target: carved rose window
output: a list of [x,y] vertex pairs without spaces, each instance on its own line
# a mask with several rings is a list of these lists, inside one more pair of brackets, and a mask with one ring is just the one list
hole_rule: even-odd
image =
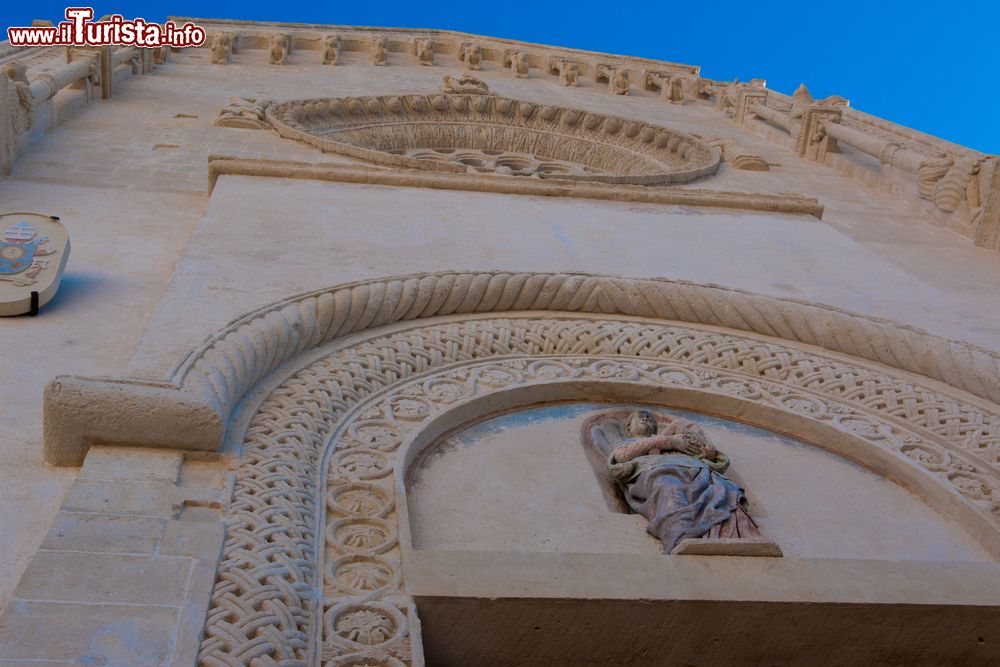
[[489,95],[443,94],[296,100],[268,105],[266,119],[282,136],[314,145],[324,151],[356,157],[374,163],[414,169],[459,173],[467,171],[623,184],[650,185],[685,183],[717,172],[720,152],[699,138],[667,128],[635,120]]

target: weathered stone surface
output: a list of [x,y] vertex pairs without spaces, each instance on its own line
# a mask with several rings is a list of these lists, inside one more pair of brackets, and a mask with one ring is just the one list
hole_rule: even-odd
[[153,553],[161,539],[167,522],[162,519],[129,515],[109,516],[105,514],[83,513],[70,512],[57,515],[54,524],[42,545],[41,549],[102,552]]
[[[989,663],[997,654],[985,628],[997,600],[1000,301],[995,249],[1000,223],[998,160],[865,115],[836,97],[816,101],[804,87],[789,97],[752,82],[713,82],[691,66],[437,31],[206,21],[212,40],[200,50],[0,50],[0,199],[7,210],[60,214],[75,244],[60,294],[36,317],[4,320],[4,429],[0,437],[0,605],[21,585],[0,622],[0,663],[170,664],[377,660],[384,664],[424,664],[420,614],[426,615],[428,661],[491,664],[506,644],[527,647],[526,661],[568,662],[598,638],[590,658],[724,663],[735,645],[762,663],[808,661],[851,643],[854,661]],[[782,560],[658,554],[634,514],[604,518],[599,489],[580,490],[579,515],[545,517],[533,506],[506,523],[461,496],[482,487],[439,483],[436,514],[404,485],[404,473],[421,450],[485,415],[554,401],[617,401],[707,412],[795,437],[797,444],[769,449],[748,439],[734,450],[761,519],[787,552]],[[598,165],[602,145],[610,152],[654,146],[670,173],[696,162],[713,168],[682,188],[622,184],[628,160]],[[441,80],[472,69],[492,95],[440,92]],[[644,642],[616,629],[651,623],[691,642]],[[781,470],[816,468],[786,495],[808,509],[797,514],[781,503]],[[511,503],[531,494],[476,466],[452,472],[505,488]],[[308,145],[328,132],[365,148],[322,154]],[[309,136],[283,137],[269,130],[273,104]],[[522,131],[531,124],[563,138],[556,156]],[[404,129],[402,119],[441,124],[461,120],[453,134]],[[496,146],[466,129],[505,117]],[[722,618],[743,638],[721,647],[712,622]],[[563,496],[580,487],[585,467],[559,479]],[[558,540],[530,531],[562,519]],[[564,141],[575,133],[588,138],[587,152]],[[831,493],[838,483],[852,486],[849,500]],[[519,453],[511,468],[533,470]]]
[[122,606],[91,604],[82,605],[14,600],[9,607],[0,626],[0,653],[4,658],[60,661],[61,665],[70,662],[145,667],[158,667],[170,656],[172,636],[162,631],[176,623],[177,612],[174,608],[155,606]]
[[191,564],[188,559],[124,554],[95,554],[40,550],[33,559],[14,596],[23,599],[94,603],[98,602],[176,606],[184,599],[185,589],[177,584],[187,578]]

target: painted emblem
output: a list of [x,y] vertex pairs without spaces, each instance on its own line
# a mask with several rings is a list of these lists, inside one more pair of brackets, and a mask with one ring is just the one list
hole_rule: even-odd
[[29,269],[33,269],[16,281],[26,285],[33,283],[34,279],[47,262],[43,263],[34,258],[54,254],[54,250],[49,249],[44,245],[49,241],[48,237],[37,237],[37,232],[29,222],[21,221],[5,229],[4,235],[0,243],[0,275],[10,275],[22,273]]
[[0,235],[0,316],[36,312],[38,307],[48,301],[55,293],[69,253],[69,243],[68,236],[58,218],[28,213],[0,214],[0,229],[4,230]]

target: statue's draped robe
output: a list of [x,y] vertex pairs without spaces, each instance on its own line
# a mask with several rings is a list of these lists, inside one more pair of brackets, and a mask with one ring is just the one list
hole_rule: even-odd
[[609,467],[626,489],[626,500],[631,508],[648,519],[648,532],[662,540],[664,553],[669,553],[683,538],[718,537],[744,537],[756,532],[756,528],[743,509],[746,499],[742,489],[721,474],[712,470],[708,462],[685,454],[643,455],[630,461],[635,466],[622,466],[609,459]]
[[[623,497],[631,509],[648,519],[648,532],[662,541],[664,553],[670,553],[684,538],[760,538],[759,529],[746,511],[746,497],[742,490],[722,474],[729,467],[729,458],[719,451],[713,459],[702,459],[673,451],[662,454],[641,456],[625,462],[615,462],[614,449],[629,439],[623,422],[629,411],[622,410],[598,416],[583,427],[587,431],[588,452],[593,452],[592,463],[611,474],[606,480],[619,489],[607,489],[614,497]],[[668,435],[698,428],[693,422],[677,418],[666,424],[660,424],[659,434]]]

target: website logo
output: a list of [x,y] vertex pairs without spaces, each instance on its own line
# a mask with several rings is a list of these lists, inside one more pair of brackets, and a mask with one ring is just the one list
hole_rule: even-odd
[[160,24],[148,22],[141,18],[127,20],[121,15],[116,14],[97,22],[93,22],[94,10],[90,7],[68,7],[65,11],[66,20],[53,27],[11,27],[6,30],[11,46],[102,46],[111,45],[156,48],[164,46],[179,48],[204,45],[206,38],[206,31],[198,25],[188,22],[180,26],[171,21]]

